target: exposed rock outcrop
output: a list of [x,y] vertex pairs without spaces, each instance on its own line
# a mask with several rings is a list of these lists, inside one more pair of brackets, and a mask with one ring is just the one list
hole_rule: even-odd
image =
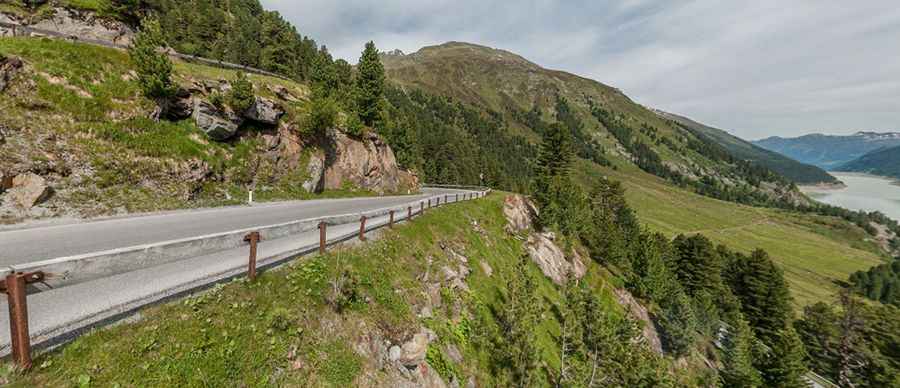
[[503,212],[507,220],[506,230],[511,233],[517,233],[526,231],[532,229],[533,224],[532,220],[537,219],[538,211],[535,205],[528,199],[521,195],[509,195],[504,200]]
[[307,168],[307,172],[308,176],[307,180],[303,182],[302,187],[308,192],[313,193],[322,191],[323,187],[323,182],[325,170],[325,156],[320,153],[314,153],[310,158]]
[[50,196],[51,190],[44,178],[33,173],[24,173],[16,176],[12,178],[10,187],[5,197],[12,201],[12,203],[22,209],[29,209],[39,204]]
[[201,129],[211,138],[218,141],[222,141],[227,140],[235,135],[243,122],[243,118],[227,110],[218,108],[206,101],[195,97],[194,102],[193,117],[196,124]]
[[659,334],[654,323],[651,318],[646,308],[639,303],[627,290],[617,288],[613,290],[616,296],[618,303],[623,307],[628,310],[630,316],[634,319],[643,323],[642,335],[652,350],[659,354],[663,354],[663,350]]
[[52,16],[38,18],[34,23],[30,23],[26,20],[17,20],[18,23],[32,28],[57,32],[74,40],[90,40],[106,42],[121,45],[130,45],[134,37],[134,31],[125,23],[106,18],[98,17],[94,12],[85,12],[64,8],[56,8]]
[[370,132],[366,134],[362,140],[356,140],[337,130],[329,130],[327,135],[328,139],[326,149],[326,168],[324,178],[324,189],[341,189],[348,185],[368,189],[380,194],[398,192],[409,188],[403,186],[412,182],[417,182],[417,178],[412,178],[409,173],[404,172],[399,169],[394,153],[388,145],[376,134]]
[[0,94],[4,91],[9,83],[11,82],[24,66],[24,62],[20,58],[14,57],[6,57],[0,56]]
[[261,123],[271,125],[276,125],[285,113],[283,109],[277,105],[274,101],[261,97],[257,97],[252,105],[244,113],[245,118]]
[[565,253],[554,243],[555,237],[552,233],[532,233],[526,242],[525,247],[532,261],[536,263],[545,275],[557,284],[561,285],[565,283],[568,277],[579,278],[584,275],[584,264],[580,262],[580,258],[573,257],[571,261],[567,259]]

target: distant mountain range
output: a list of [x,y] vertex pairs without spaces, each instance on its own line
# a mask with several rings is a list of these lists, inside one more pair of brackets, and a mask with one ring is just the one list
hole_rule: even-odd
[[858,158],[877,150],[900,146],[900,133],[894,132],[883,133],[869,132],[859,132],[852,135],[834,135],[812,134],[794,138],[771,137],[753,142],[757,146],[779,153],[803,163],[811,164],[827,170],[834,170]]
[[854,160],[837,167],[836,171],[858,172],[891,177],[900,178],[900,146],[878,149]]
[[726,149],[737,158],[750,161],[768,168],[786,177],[799,184],[834,183],[838,180],[822,169],[816,166],[799,162],[776,152],[765,149],[731,134],[724,130],[711,127],[682,116],[661,111],[656,112],[662,116],[670,119],[701,136],[704,136],[717,143]]

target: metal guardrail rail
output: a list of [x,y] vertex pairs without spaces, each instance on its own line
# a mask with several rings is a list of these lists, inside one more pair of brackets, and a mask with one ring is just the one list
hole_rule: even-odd
[[[0,27],[5,28],[11,31],[13,37],[47,37],[111,48],[127,50],[129,46],[120,44],[113,42],[87,38],[64,34],[57,31],[35,28],[14,23],[0,22]],[[234,70],[240,70],[245,72],[288,80],[293,80],[283,75],[243,65],[232,63],[175,52],[171,50],[167,52],[169,56],[180,59],[185,61],[199,63],[216,67]]]
[[[177,255],[163,255],[166,249],[182,250],[185,243],[200,242],[200,249],[211,249],[207,241],[220,241],[221,245],[212,244],[215,250],[209,253],[246,246],[250,246],[246,270],[238,270],[230,278],[246,274],[255,279],[257,268],[257,246],[266,240],[290,236],[318,229],[320,236],[317,244],[298,248],[273,261],[269,260],[264,266],[271,267],[315,251],[324,253],[327,247],[356,238],[365,241],[366,233],[386,227],[393,227],[396,222],[409,221],[431,208],[446,204],[482,198],[490,193],[490,188],[478,187],[478,190],[462,193],[435,195],[394,206],[363,212],[307,219],[186,239],[50,260],[10,267],[0,272],[0,293],[7,294],[10,317],[10,346],[2,352],[9,352],[16,364],[26,369],[31,366],[32,333],[28,329],[27,294],[31,291],[42,291],[35,284],[42,284],[50,288],[57,288],[91,281],[103,276],[110,276],[175,261],[190,260],[191,256],[200,254],[199,249],[189,249]],[[327,237],[328,225],[346,225],[358,221],[360,226],[357,231]],[[147,256],[165,256],[162,261],[136,260],[133,264],[128,261]],[[148,300],[135,302],[134,310],[159,301]],[[57,332],[43,335],[43,342],[50,342],[51,337],[58,337],[66,334]],[[223,280],[219,279],[196,285],[191,289],[198,289]],[[105,265],[115,269],[100,274],[96,268]],[[366,223],[378,217],[388,217],[385,223]],[[117,262],[110,266],[110,260]]]

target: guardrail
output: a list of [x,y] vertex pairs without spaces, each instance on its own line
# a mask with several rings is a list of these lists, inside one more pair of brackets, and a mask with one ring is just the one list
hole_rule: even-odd
[[[100,46],[111,48],[127,50],[129,46],[120,44],[113,42],[87,38],[65,34],[52,30],[40,29],[18,24],[4,22],[0,22],[0,28],[5,28],[10,30],[13,37],[21,36],[26,37],[37,36],[54,38]],[[286,80],[291,80],[290,78],[283,75],[243,65],[232,63],[175,52],[171,50],[167,52],[169,56],[191,62],[200,63],[211,66],[241,71],[278,78]]]
[[[485,197],[491,189],[478,187],[476,192],[435,195],[398,205],[369,211],[334,216],[305,219],[286,223],[256,227],[222,233],[138,246],[11,266],[1,271],[0,292],[6,293],[9,305],[11,342],[9,350],[15,363],[27,370],[31,365],[31,333],[28,327],[27,294],[44,291],[48,288],[60,288],[128,272],[183,260],[245,246],[249,247],[247,268],[230,271],[230,275],[190,285],[184,292],[210,285],[246,273],[250,279],[255,279],[260,263],[268,268],[315,251],[325,253],[327,247],[356,238],[365,241],[367,233],[385,227],[391,228],[399,221],[409,221],[432,207]],[[320,231],[317,243],[258,260],[257,247],[267,241],[316,230]],[[334,225],[347,225],[359,221],[359,229],[352,232],[328,236],[328,227]],[[52,330],[46,333],[38,333],[45,342],[49,342],[53,337],[65,334]],[[134,302],[131,311],[161,299]],[[83,318],[80,323],[86,326],[97,323]]]

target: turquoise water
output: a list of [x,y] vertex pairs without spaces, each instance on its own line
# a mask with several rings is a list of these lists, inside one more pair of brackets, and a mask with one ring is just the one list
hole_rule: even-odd
[[831,190],[824,190],[812,188],[804,188],[805,193],[816,200],[821,202],[854,210],[879,211],[896,220],[900,221],[900,188],[893,179],[866,175],[846,173],[830,173],[846,184],[847,188]]

